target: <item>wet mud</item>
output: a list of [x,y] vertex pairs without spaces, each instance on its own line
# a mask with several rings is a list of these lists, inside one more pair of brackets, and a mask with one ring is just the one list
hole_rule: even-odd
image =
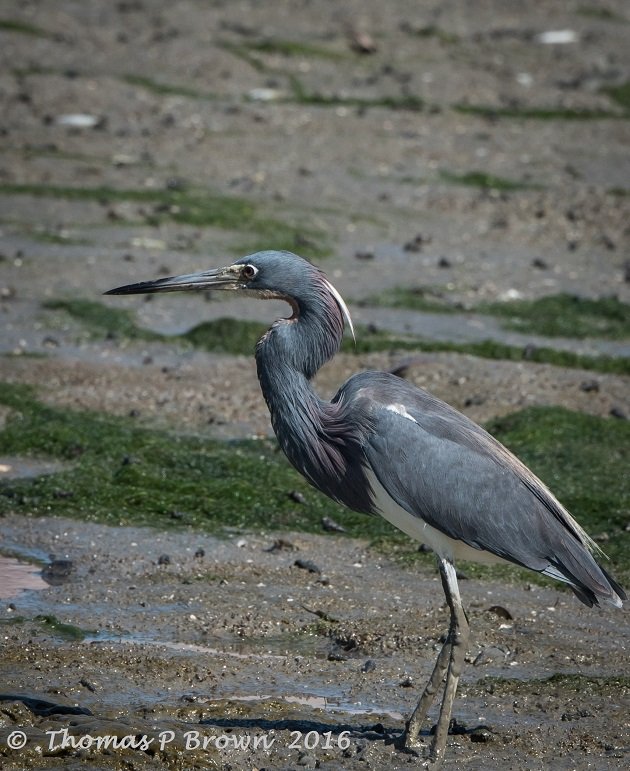
[[[24,555],[55,551],[55,558],[71,559],[73,568],[61,585],[16,593],[5,607],[2,620],[3,643],[0,747],[17,726],[25,727],[29,742],[20,752],[1,749],[3,768],[70,767],[82,760],[102,767],[243,768],[409,768],[412,760],[395,748],[395,741],[430,671],[448,620],[437,574],[431,565],[404,568],[363,543],[340,535],[240,534],[222,540],[197,533],[166,534],[145,528],[112,528],[60,519],[40,520],[8,517],[3,523],[5,542]],[[570,594],[551,587],[502,585],[463,579],[462,588],[472,627],[472,641],[454,715],[456,722],[445,767],[496,768],[623,768],[627,759],[629,681],[619,673],[630,638],[625,616],[585,609]],[[83,749],[70,747],[64,729],[73,737],[141,736],[154,740],[148,747],[111,749],[105,756],[96,745]],[[297,561],[314,562],[320,573],[297,567]]]
[[[279,245],[311,256],[324,267],[362,324],[442,341],[496,340],[518,346],[549,346],[582,353],[628,356],[628,340],[533,338],[466,310],[481,301],[565,292],[630,300],[628,107],[622,99],[630,79],[627,3],[536,3],[536,9],[501,3],[394,2],[186,3],[7,0],[0,15],[0,374],[3,381],[36,386],[38,399],[50,405],[132,416],[148,426],[229,439],[271,434],[251,359],[114,336],[95,338],[76,320],[44,306],[55,297],[100,300],[103,291],[123,283],[217,265],[255,249]],[[222,539],[183,527],[171,532],[11,514],[0,519],[0,769],[408,769],[421,763],[395,745],[429,675],[448,624],[439,578],[429,558],[409,565],[372,543],[342,534],[229,530]],[[555,584],[530,583],[525,573],[517,582],[464,578],[460,583],[473,630],[443,767],[484,770],[626,769],[630,763],[630,624],[627,611],[589,610]],[[491,361],[457,353],[391,353],[338,357],[318,375],[317,388],[329,396],[349,374],[363,368],[394,369],[482,422],[533,405],[558,405],[612,420],[630,416],[628,377],[524,361]],[[287,310],[282,305],[168,295],[157,301],[109,297],[112,307],[132,309],[142,328],[178,334],[207,319],[228,316],[269,322]],[[364,301],[385,288],[429,286],[463,309],[450,316],[368,306]],[[0,457],[0,477],[55,473],[57,466],[27,458]],[[556,30],[573,32],[572,42],[546,44],[540,34]],[[217,195],[217,212],[196,207],[200,192]],[[0,406],[0,428],[14,412]],[[427,744],[435,707],[422,735]]]

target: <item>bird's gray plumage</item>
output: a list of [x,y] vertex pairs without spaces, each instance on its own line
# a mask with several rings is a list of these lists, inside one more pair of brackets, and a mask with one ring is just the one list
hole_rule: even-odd
[[[366,471],[368,466],[398,505],[452,539],[541,573],[545,572],[567,582],[587,606],[604,601],[617,602],[622,590],[598,565],[590,553],[591,541],[546,487],[523,464],[487,432],[441,400],[395,376],[382,372],[363,372],[350,378],[329,403],[320,399],[309,384],[313,375],[339,348],[343,333],[343,314],[321,271],[299,258],[282,253],[264,253],[238,262],[260,265],[261,283],[255,291],[291,298],[294,316],[276,322],[260,341],[256,351],[259,380],[271,414],[273,428],[291,463],[318,489],[352,509],[368,513],[377,513]],[[391,408],[401,404],[408,417]]]
[[441,400],[391,374],[367,371],[350,377],[330,402],[322,400],[311,386],[311,377],[339,350],[346,320],[351,324],[345,303],[321,271],[295,254],[269,251],[250,255],[225,268],[122,287],[111,292],[118,294],[215,288],[235,290],[263,298],[282,298],[290,304],[292,316],[276,321],[255,347],[258,376],[278,441],[292,464],[320,491],[356,511],[382,515],[413,536],[426,537],[436,552],[442,583],[451,613],[451,626],[432,675],[404,733],[404,748],[414,748],[421,725],[440,685],[445,682],[440,716],[429,759],[439,764],[443,756],[452,705],[464,657],[468,626],[459,595],[454,559],[462,555],[471,558],[491,557],[517,564],[568,583],[581,601],[590,606],[604,602],[619,606],[626,593],[594,559],[595,544],[547,488],[526,466],[479,426]]
[[[454,540],[539,572],[545,572],[568,582],[580,599],[590,606],[602,599],[613,601],[620,588],[605,574],[592,557],[583,531],[541,482],[522,464],[489,434],[445,403],[424,391],[385,373],[366,373],[353,378],[352,388],[357,392],[358,410],[363,411],[362,400],[371,402],[374,428],[366,437],[366,457],[378,480],[398,505]],[[388,406],[403,404],[407,418]]]

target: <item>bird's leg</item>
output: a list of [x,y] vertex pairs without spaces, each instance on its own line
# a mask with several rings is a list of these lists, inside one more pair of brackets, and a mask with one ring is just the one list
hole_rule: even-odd
[[453,703],[464,662],[469,636],[469,626],[462,604],[457,581],[455,567],[449,560],[442,558],[439,563],[440,572],[442,583],[451,614],[451,621],[449,633],[450,649],[450,655],[443,698],[436,730],[429,754],[429,760],[436,766],[440,764],[444,756]]
[[417,740],[421,727],[434,700],[437,692],[444,679],[448,666],[451,651],[450,634],[449,634],[438,656],[431,676],[413,713],[407,722],[404,737],[404,749],[413,750],[418,744]]
[[414,751],[417,747],[417,738],[422,724],[446,674],[446,684],[435,735],[429,753],[429,762],[436,768],[443,759],[451,716],[452,706],[464,660],[469,633],[469,628],[466,616],[462,606],[454,566],[448,560],[440,559],[439,566],[442,583],[451,614],[449,633],[437,659],[433,672],[413,713],[406,725],[406,729],[403,739],[405,749]]

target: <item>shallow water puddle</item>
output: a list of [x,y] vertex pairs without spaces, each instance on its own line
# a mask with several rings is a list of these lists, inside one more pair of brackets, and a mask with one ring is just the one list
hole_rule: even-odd
[[139,636],[114,635],[110,633],[100,633],[93,636],[86,637],[83,642],[88,644],[103,643],[117,643],[129,645],[143,645],[159,647],[182,652],[191,652],[200,653],[210,656],[225,656],[243,659],[285,659],[287,655],[262,652],[258,653],[244,653],[236,651],[224,650],[204,645],[151,639],[149,637]]
[[56,473],[66,468],[65,464],[55,461],[18,457],[6,457],[0,457],[0,480],[7,479],[29,478]]
[[[182,653],[198,653],[204,656],[225,657],[251,661],[255,665],[255,660],[285,660],[290,657],[293,659],[314,654],[311,640],[308,652],[300,641],[272,638],[245,641],[239,640],[224,641],[230,646],[234,645],[242,650],[232,650],[199,644],[154,639],[143,635],[115,635],[109,632],[101,633],[84,637],[83,644],[113,644],[148,646],[163,648]],[[283,678],[279,685],[280,693],[246,694],[223,696],[210,699],[215,704],[237,702],[257,703],[272,702],[308,707],[331,713],[342,713],[352,715],[387,716],[397,721],[403,720],[404,715],[393,706],[366,705],[345,700],[342,695],[342,689],[332,688],[326,693],[315,694],[304,692],[296,694],[295,691],[304,691],[304,683],[297,684],[290,678]],[[303,652],[296,652],[293,643]],[[284,689],[295,692],[287,694]]]
[[26,563],[14,558],[0,555],[0,599],[6,599],[14,597],[24,590],[40,590],[45,588],[49,585],[43,580],[40,568],[32,564]]
[[181,652],[193,652],[211,656],[225,656],[240,659],[285,659],[289,656],[293,657],[326,655],[326,642],[313,638],[299,638],[269,637],[253,639],[229,638],[219,638],[218,641],[225,644],[229,649],[194,643],[189,643],[156,639],[150,635],[126,634],[114,634],[110,632],[101,632],[96,635],[87,637],[84,643],[116,643],[134,645],[149,645]]
[[288,696],[275,696],[269,695],[255,695],[231,696],[226,699],[216,700],[230,702],[236,701],[249,702],[279,701],[331,712],[341,712],[356,715],[386,715],[398,721],[404,719],[403,714],[396,710],[374,706],[364,707],[359,703],[345,702],[335,697],[314,695]]

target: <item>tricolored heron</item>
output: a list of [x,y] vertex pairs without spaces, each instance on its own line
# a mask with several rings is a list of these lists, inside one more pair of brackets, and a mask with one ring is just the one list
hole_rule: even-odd
[[354,511],[381,515],[402,531],[430,546],[437,556],[442,585],[450,611],[450,629],[431,676],[403,734],[402,747],[418,750],[420,728],[440,686],[445,685],[436,731],[429,751],[428,764],[437,766],[443,759],[454,698],[470,631],[460,596],[455,568],[456,559],[513,563],[567,583],[583,603],[590,606],[606,603],[620,607],[626,595],[619,585],[593,558],[598,547],[544,484],[520,461],[486,431],[441,400],[390,373],[367,371],[352,376],[329,402],[318,397],[310,382],[317,370],[339,350],[346,321],[354,335],[351,318],[342,297],[317,267],[289,252],[265,251],[242,258],[227,267],[119,287],[106,294],[129,294],[187,290],[229,289],[257,298],[287,300],[293,311],[290,317],[277,320],[256,345],[258,378],[278,441],[292,464],[316,488]]

